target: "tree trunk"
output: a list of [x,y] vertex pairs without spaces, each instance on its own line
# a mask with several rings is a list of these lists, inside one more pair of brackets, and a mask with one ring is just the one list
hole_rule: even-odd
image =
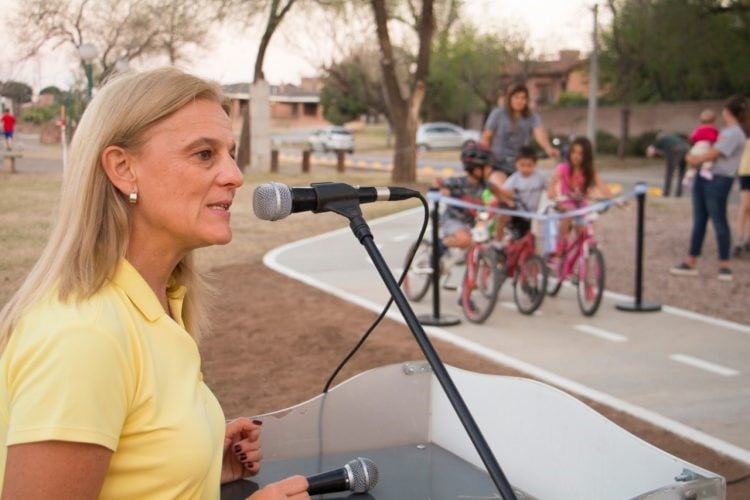
[[418,30],[419,49],[413,87],[409,96],[404,98],[396,73],[395,61],[388,28],[388,12],[385,0],[371,0],[376,26],[376,31],[381,53],[380,61],[385,91],[385,98],[389,121],[395,137],[395,146],[392,176],[393,182],[412,182],[416,180],[416,131],[419,119],[419,113],[425,94],[425,81],[428,73],[432,38],[434,30],[433,0],[423,0]]
[[237,164],[243,173],[250,163],[250,122],[249,99],[241,103],[240,108],[240,115],[242,118],[242,123],[237,154]]
[[631,109],[630,108],[630,103],[626,101],[621,109],[620,135],[617,154],[619,158],[624,158],[626,154],[629,140],[629,122]]

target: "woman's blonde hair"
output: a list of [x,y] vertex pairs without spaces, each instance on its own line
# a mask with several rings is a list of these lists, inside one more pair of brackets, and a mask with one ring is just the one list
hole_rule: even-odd
[[[136,153],[148,139],[147,133],[152,127],[195,99],[209,99],[224,105],[222,91],[218,85],[173,68],[163,68],[146,72],[121,75],[108,82],[91,101],[83,115],[71,144],[68,163],[63,179],[57,221],[39,258],[20,288],[0,312],[0,353],[4,350],[13,329],[22,314],[51,289],[58,287],[60,300],[89,298],[99,290],[125,256],[128,245],[130,220],[126,197],[113,186],[101,165],[101,154],[106,147],[115,145]],[[176,284],[188,286],[182,315],[188,331],[197,340],[207,328],[206,305],[201,299],[207,289],[206,281],[197,271],[190,253],[180,261],[172,274]]]

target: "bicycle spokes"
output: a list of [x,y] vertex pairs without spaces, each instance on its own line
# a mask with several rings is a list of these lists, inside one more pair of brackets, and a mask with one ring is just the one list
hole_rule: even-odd
[[485,321],[493,311],[501,281],[501,274],[497,269],[497,261],[493,251],[483,245],[476,245],[470,250],[467,262],[467,267],[462,288],[461,305],[465,315],[471,322],[480,323]]
[[579,306],[584,315],[590,316],[596,313],[601,302],[604,290],[605,282],[605,271],[604,258],[600,250],[595,247],[590,247],[586,255],[582,256],[580,262],[579,276],[577,294]]

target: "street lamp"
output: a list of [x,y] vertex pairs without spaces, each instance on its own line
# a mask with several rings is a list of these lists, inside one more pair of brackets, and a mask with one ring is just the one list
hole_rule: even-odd
[[115,66],[115,71],[118,73],[123,73],[128,71],[129,69],[129,64],[128,60],[124,58],[121,58],[116,61]]
[[97,57],[97,48],[91,43],[84,43],[79,48],[79,53],[84,63],[87,79],[87,91],[88,101],[90,101],[92,97],[93,77],[92,61]]

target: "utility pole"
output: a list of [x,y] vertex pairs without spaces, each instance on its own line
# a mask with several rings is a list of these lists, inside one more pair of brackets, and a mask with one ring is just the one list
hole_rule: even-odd
[[596,117],[597,105],[598,81],[598,4],[594,4],[592,8],[593,14],[593,29],[592,34],[593,48],[590,56],[589,73],[589,89],[588,104],[587,127],[587,135],[590,140],[595,152],[596,148]]

